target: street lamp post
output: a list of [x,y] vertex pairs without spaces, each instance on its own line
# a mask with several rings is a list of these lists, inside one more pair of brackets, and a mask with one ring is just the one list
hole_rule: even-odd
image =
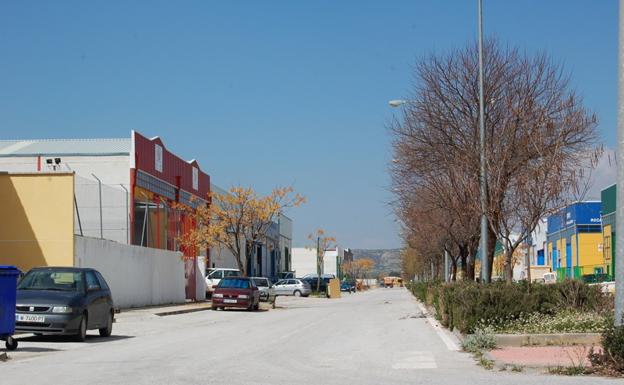
[[616,201],[616,251],[615,274],[616,297],[615,298],[615,321],[616,325],[622,325],[624,314],[624,0],[620,0],[619,19],[619,87],[618,114],[618,150]]
[[479,103],[480,147],[480,195],[481,217],[481,227],[480,244],[481,256],[481,272],[482,282],[488,283],[489,279],[489,270],[488,249],[488,221],[486,212],[487,208],[487,187],[486,189],[487,178],[485,148],[485,132],[484,109],[483,71],[483,37],[482,14],[482,0],[478,0],[478,36],[479,76]]
[[[483,81],[483,38],[482,15],[482,0],[478,0],[478,50],[479,72],[479,132],[480,146],[479,150],[480,154],[480,203],[481,213],[480,240],[481,262],[481,276],[482,282],[489,283],[488,236],[487,201],[487,172],[486,167],[485,144],[484,98]],[[395,99],[388,102],[391,107],[399,107],[407,103],[407,100],[399,99]],[[624,248],[624,241],[621,243]],[[624,131],[623,127],[620,131]],[[624,140],[624,133],[622,135]]]

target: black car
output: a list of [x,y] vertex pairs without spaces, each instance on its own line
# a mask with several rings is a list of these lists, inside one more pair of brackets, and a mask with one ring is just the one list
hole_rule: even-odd
[[341,282],[340,288],[341,292],[345,292],[354,293],[356,292],[356,281],[344,280]]
[[101,274],[96,270],[89,268],[55,267],[44,267],[31,269],[20,281],[17,288],[16,323],[16,331],[40,334],[49,334],[72,335],[79,341],[85,341],[87,330],[98,329],[101,336],[106,337],[111,335],[112,331],[114,312],[113,302],[110,289]]
[[329,277],[322,277],[319,281],[318,276],[308,276],[310,277],[302,278],[301,280],[309,285],[312,291],[319,292],[325,292],[327,291],[327,287],[331,278]]

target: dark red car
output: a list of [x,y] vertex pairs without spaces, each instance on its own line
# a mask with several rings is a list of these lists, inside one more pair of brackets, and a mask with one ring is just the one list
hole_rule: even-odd
[[255,284],[252,279],[244,277],[229,277],[221,279],[212,296],[212,310],[225,309],[226,307],[243,308],[250,311],[259,309],[260,296],[260,292],[258,288]]

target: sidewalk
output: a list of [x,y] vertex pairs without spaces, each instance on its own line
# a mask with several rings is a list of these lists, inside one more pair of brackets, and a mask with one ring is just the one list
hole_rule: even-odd
[[142,315],[164,316],[182,314],[200,311],[203,311],[211,309],[212,301],[206,300],[207,301],[190,302],[182,304],[174,304],[155,306],[136,308],[122,309],[119,313],[115,315],[115,318],[124,318],[125,316]]
[[[578,367],[586,367],[591,366],[588,357],[592,346],[582,345],[575,345],[573,346],[540,346],[508,347],[498,348],[491,351],[486,355],[495,362],[495,366],[515,366],[537,368]],[[600,349],[598,346],[594,349]]]

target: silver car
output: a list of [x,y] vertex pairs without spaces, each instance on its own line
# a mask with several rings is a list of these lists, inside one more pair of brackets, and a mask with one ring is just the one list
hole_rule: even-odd
[[271,284],[269,279],[265,277],[250,277],[258,288],[260,292],[260,300],[263,301],[269,301]]
[[311,294],[311,289],[309,285],[301,280],[293,278],[294,279],[284,279],[279,281],[272,286],[271,290],[275,296],[302,296],[306,297]]

